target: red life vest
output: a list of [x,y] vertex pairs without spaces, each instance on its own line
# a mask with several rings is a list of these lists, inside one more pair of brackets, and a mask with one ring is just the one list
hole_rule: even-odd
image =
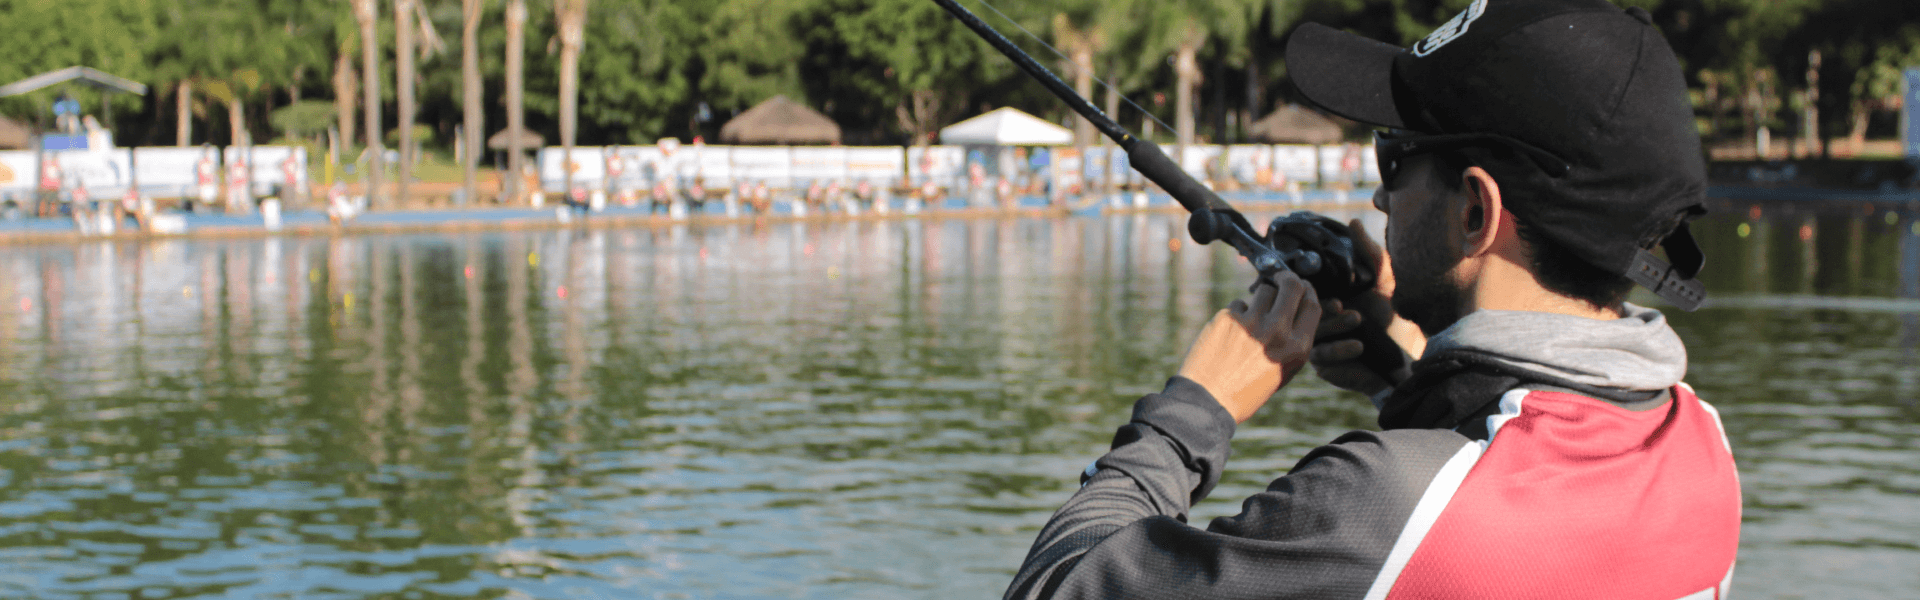
[[1671,388],[1672,402],[1638,413],[1602,401],[1568,393],[1514,390],[1501,397],[1501,414],[1489,418],[1490,441],[1465,446],[1434,479],[1390,554],[1368,598],[1585,598],[1602,589],[1609,598],[1713,600],[1726,596],[1738,545],[1741,499],[1735,464],[1717,413],[1683,384]]

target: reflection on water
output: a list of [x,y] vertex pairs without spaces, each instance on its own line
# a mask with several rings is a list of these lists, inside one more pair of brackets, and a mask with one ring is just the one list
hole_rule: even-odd
[[[1102,450],[1134,397],[1158,388],[1201,323],[1247,284],[1248,271],[1228,252],[1187,243],[1178,217],[1123,216],[1064,220],[913,221],[371,237],[130,242],[8,248],[0,257],[0,550],[0,596],[595,597],[993,597],[1003,588],[1039,525],[1072,489],[1078,469]],[[1720,216],[1697,227],[1714,263],[1709,285],[1723,305],[1672,318],[1693,350],[1691,381],[1723,410],[1739,457],[1748,505],[1739,584],[1747,594],[1875,596],[1916,589],[1920,531],[1920,372],[1914,369],[1920,244],[1906,217],[1767,214]],[[1306,378],[1241,430],[1232,471],[1198,517],[1227,514],[1312,446],[1372,421],[1365,401]]]
[[1744,593],[1769,597],[1905,598],[1920,586],[1920,480],[1920,219],[1920,214],[1851,204],[1815,211],[1780,205],[1735,205],[1694,228],[1710,258],[1707,286],[1719,298],[1709,310],[1672,316],[1690,351],[1690,381],[1720,408],[1741,468],[1746,509],[1738,582]]

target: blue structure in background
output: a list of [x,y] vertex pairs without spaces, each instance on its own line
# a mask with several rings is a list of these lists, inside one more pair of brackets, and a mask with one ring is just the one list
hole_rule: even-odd
[[43,134],[41,137],[42,149],[49,151],[84,150],[89,148],[87,136],[83,134]]
[[1910,161],[1920,161],[1920,68],[1907,68],[1905,72],[1905,84],[1901,132],[1904,144],[1906,158]]

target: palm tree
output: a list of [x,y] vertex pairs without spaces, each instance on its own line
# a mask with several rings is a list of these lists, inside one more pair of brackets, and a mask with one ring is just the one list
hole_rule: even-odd
[[353,0],[356,18],[359,26],[363,61],[362,74],[364,78],[366,138],[369,161],[367,173],[367,192],[369,199],[384,207],[385,199],[380,193],[381,177],[384,169],[383,158],[384,149],[381,140],[377,34],[377,0]]
[[482,84],[479,66],[477,32],[483,7],[483,0],[462,0],[463,27],[462,32],[462,80],[463,90],[464,134],[459,142],[463,145],[463,195],[470,203],[476,196],[476,184],[478,157],[481,151],[481,140],[484,136],[484,117],[482,103]]
[[[1230,45],[1242,44],[1258,16],[1256,8],[1261,0],[1147,0],[1136,9],[1145,14],[1144,46],[1143,59],[1154,60],[1172,54],[1177,83],[1175,94],[1175,127],[1178,144],[1175,154],[1176,161],[1184,165],[1185,148],[1195,142],[1194,93],[1202,81],[1197,52],[1212,39]],[[1216,60],[1222,60],[1238,48],[1223,47],[1216,50]]]
[[[229,77],[222,79],[201,79],[196,86],[210,99],[223,103],[227,107],[231,136],[230,147],[244,157],[250,156],[248,150],[251,144],[245,120],[245,97],[259,90],[261,86],[261,76],[257,70],[245,69],[233,72]],[[247,198],[229,196],[228,201],[228,210],[248,210]],[[250,162],[247,168],[252,169]]]
[[521,194],[523,142],[521,133],[524,129],[523,82],[524,28],[528,16],[525,0],[509,0],[506,16],[506,92],[508,143],[509,148],[507,185],[510,192],[508,198],[518,198]]
[[351,41],[350,36],[343,36],[343,40],[336,56],[332,81],[334,88],[335,107],[337,126],[336,141],[342,151],[353,143],[355,131],[354,117],[357,110],[356,96],[358,92],[359,76],[354,69],[351,56],[355,49],[356,42]]
[[185,147],[190,145],[191,129],[191,118],[192,84],[189,80],[183,79],[178,82],[175,96],[177,113],[176,140],[178,146]]
[[1187,19],[1178,33],[1173,62],[1177,81],[1175,93],[1175,123],[1177,143],[1176,158],[1184,164],[1186,148],[1195,142],[1195,121],[1193,111],[1193,97],[1197,87],[1203,82],[1197,61],[1197,51],[1207,38],[1207,31],[1193,20]]
[[397,115],[399,158],[396,195],[398,202],[404,202],[407,198],[408,187],[411,177],[413,158],[414,85],[415,71],[413,29],[414,0],[393,0],[396,39]]
[[[1103,50],[1106,43],[1104,32],[1098,25],[1075,26],[1068,14],[1061,12],[1054,15],[1053,27],[1056,40],[1072,60],[1075,90],[1082,97],[1090,101],[1093,97],[1094,54]],[[1091,145],[1098,135],[1091,122],[1079,117],[1075,122],[1075,145],[1081,147]]]
[[563,147],[562,162],[565,179],[564,193],[571,194],[573,186],[573,167],[572,154],[577,126],[578,60],[583,39],[588,0],[553,0],[558,30],[558,39],[560,47],[560,134]]
[[219,102],[227,106],[231,137],[230,144],[237,148],[244,148],[250,144],[245,117],[245,97],[261,88],[261,77],[258,71],[250,69],[244,69],[233,72],[230,77],[222,79],[201,79],[197,86],[212,100]]

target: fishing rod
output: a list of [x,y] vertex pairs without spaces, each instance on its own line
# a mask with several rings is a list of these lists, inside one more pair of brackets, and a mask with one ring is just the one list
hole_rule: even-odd
[[[1283,271],[1292,271],[1308,281],[1323,298],[1349,299],[1374,287],[1377,273],[1357,259],[1352,233],[1343,223],[1302,210],[1274,220],[1263,237],[1237,210],[1183,170],[1153,142],[1137,138],[985,22],[953,0],[932,0],[994,47],[1128,153],[1128,165],[1164,190],[1189,212],[1188,233],[1200,245],[1223,240],[1241,254],[1259,273],[1260,280],[1268,281]],[[1405,355],[1380,324],[1364,319],[1359,328],[1337,339],[1358,339],[1363,345],[1362,364],[1391,383],[1408,363]]]

